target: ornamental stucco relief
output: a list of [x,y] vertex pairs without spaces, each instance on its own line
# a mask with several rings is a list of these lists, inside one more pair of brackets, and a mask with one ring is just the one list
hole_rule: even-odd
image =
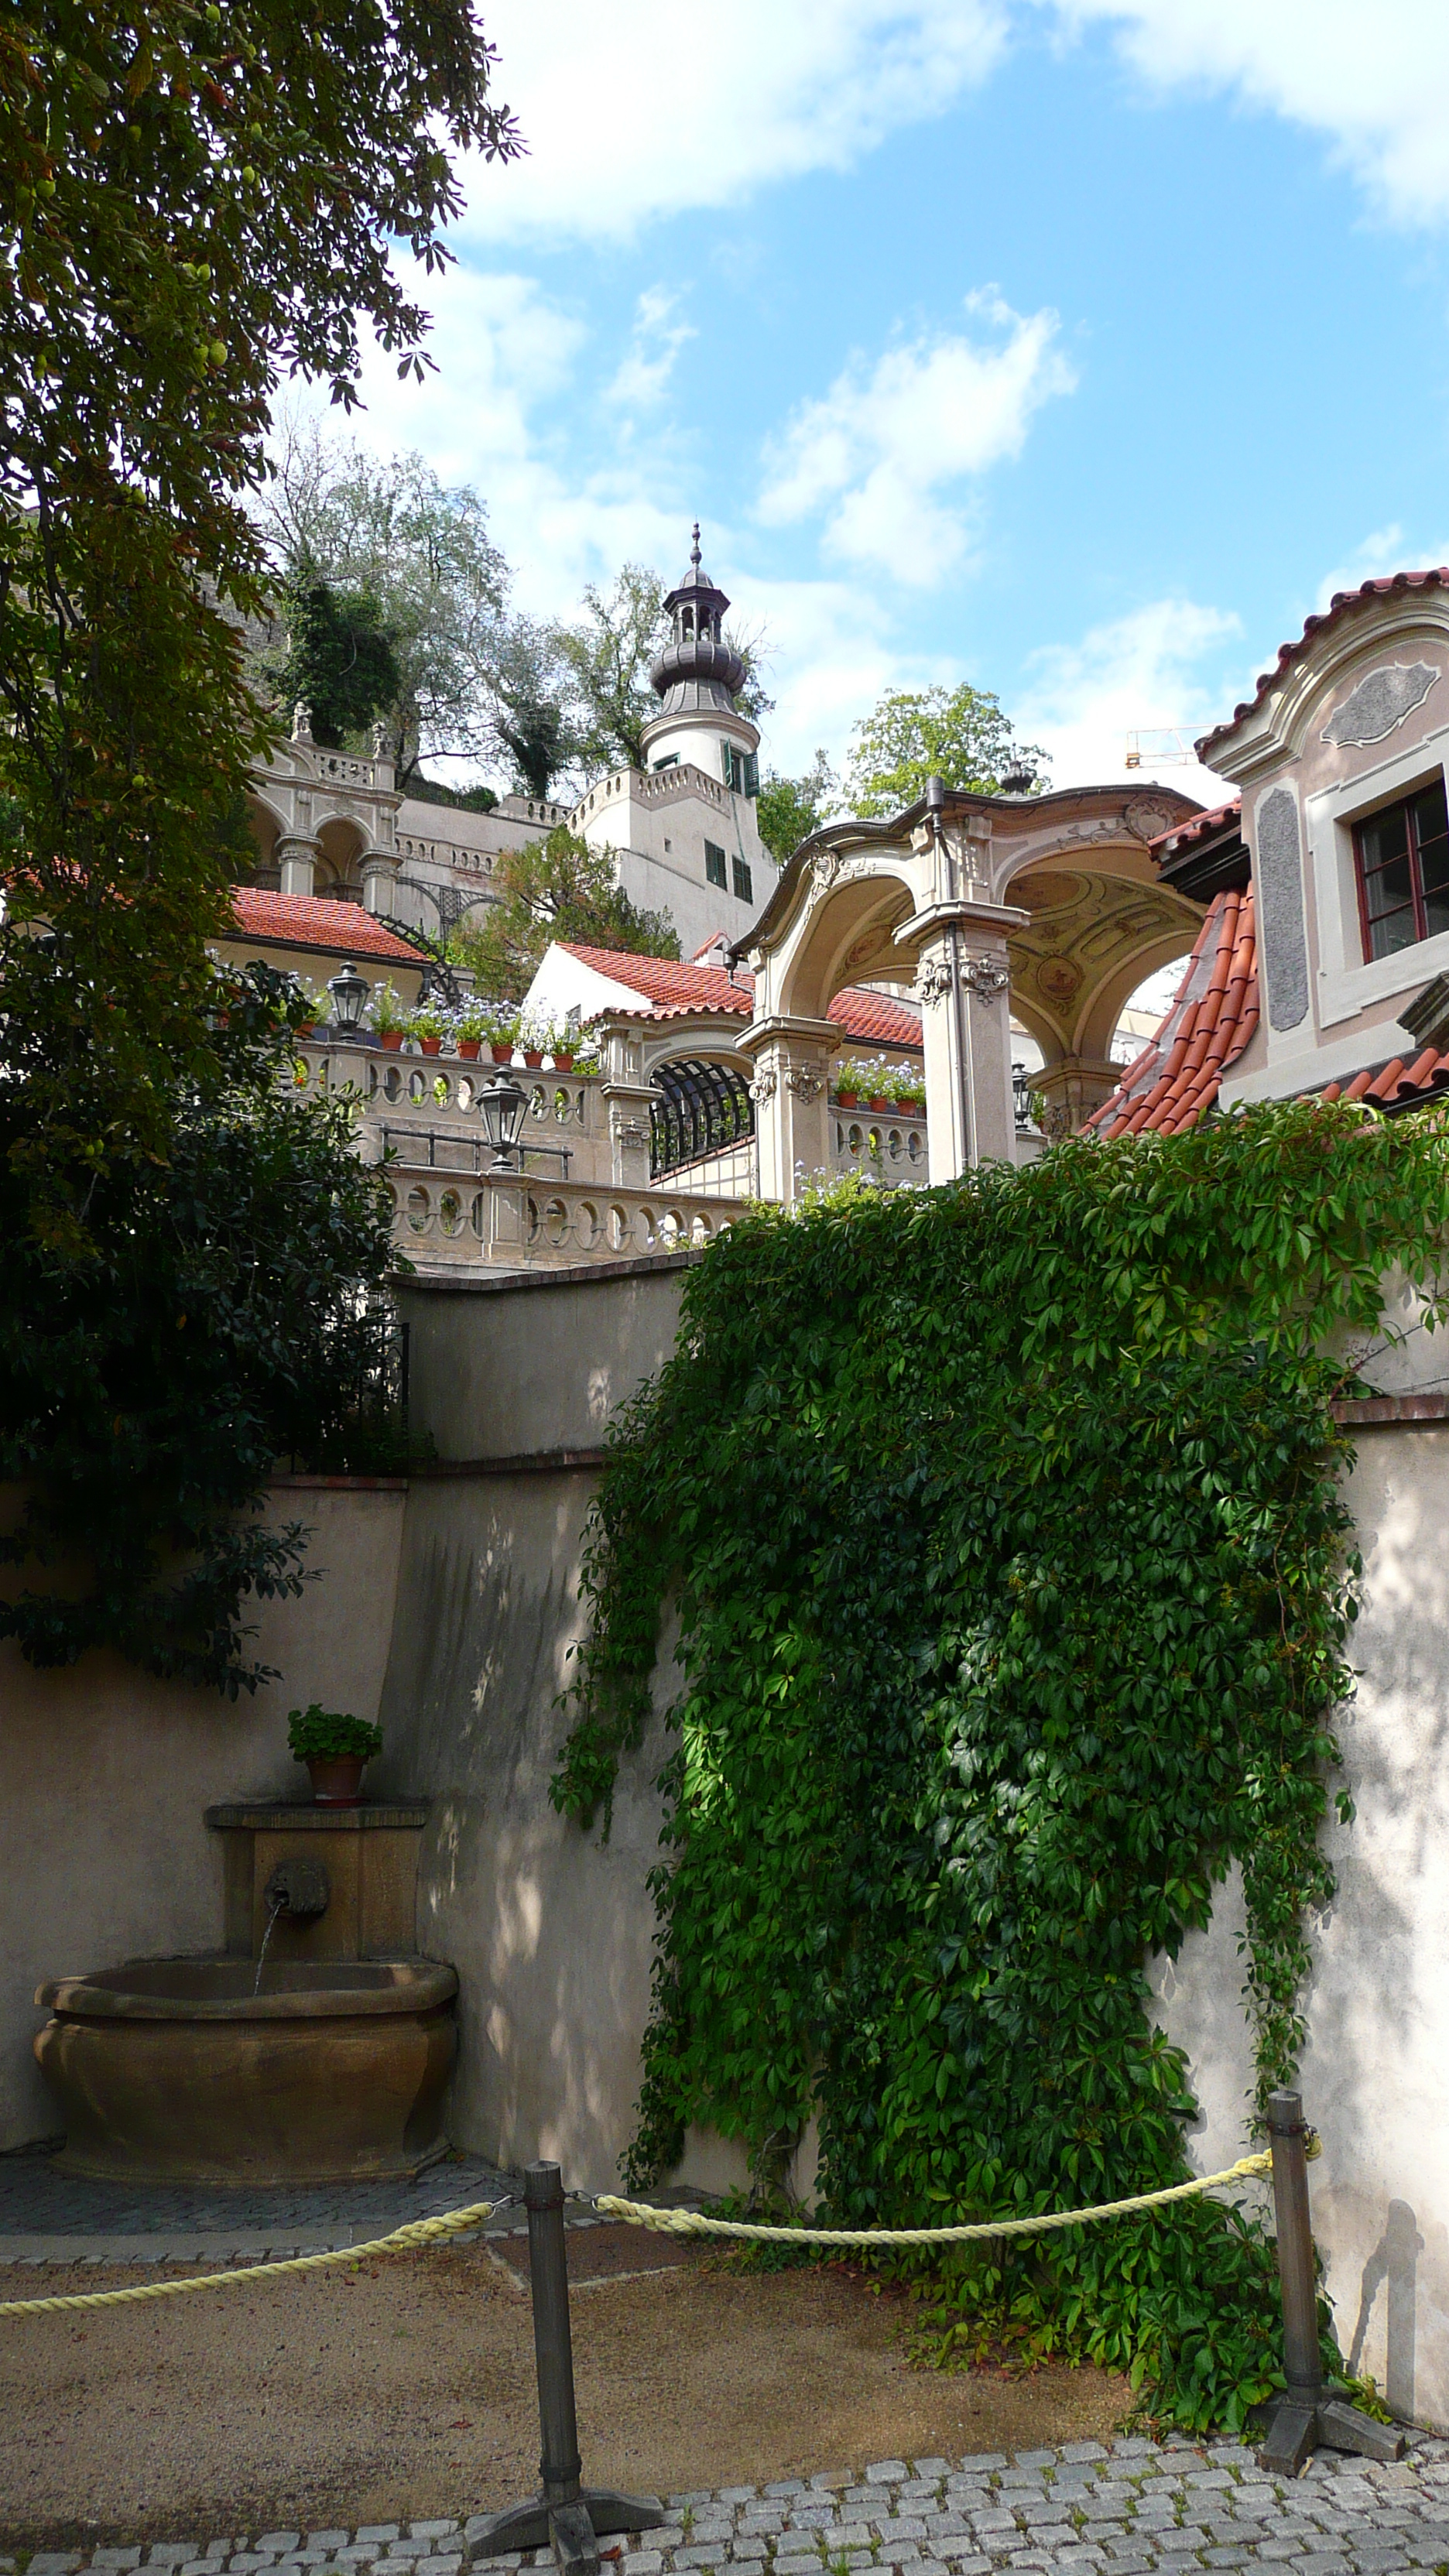
[[1421,662],[1387,665],[1364,676],[1333,715],[1320,738],[1339,747],[1368,746],[1383,740],[1423,703],[1441,674],[1438,667]]

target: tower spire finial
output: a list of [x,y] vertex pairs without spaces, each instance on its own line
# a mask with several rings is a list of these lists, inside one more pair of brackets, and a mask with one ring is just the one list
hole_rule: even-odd
[[700,533],[700,523],[694,522],[692,530],[692,548],[690,560],[693,567],[697,570],[701,562]]

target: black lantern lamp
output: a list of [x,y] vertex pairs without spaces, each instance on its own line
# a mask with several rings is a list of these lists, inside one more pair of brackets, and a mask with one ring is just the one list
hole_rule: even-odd
[[478,1093],[478,1106],[488,1143],[507,1164],[516,1150],[529,1103],[529,1095],[506,1068],[499,1068]]
[[363,1008],[371,990],[370,984],[348,960],[336,975],[329,979],[327,989],[333,997],[333,1013],[335,1025],[342,1034],[355,1034],[359,1028]]
[[1029,1128],[1031,1123],[1030,1077],[1026,1065],[1015,1061],[1012,1066],[1012,1084],[1015,1126],[1020,1131]]

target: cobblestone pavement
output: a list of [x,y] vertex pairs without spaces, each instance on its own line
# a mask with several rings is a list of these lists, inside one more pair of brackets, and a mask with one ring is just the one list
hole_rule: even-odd
[[[1274,2481],[1258,2470],[1251,2450],[1233,2443],[1158,2446],[1136,2438],[1004,2455],[876,2463],[856,2485],[820,2478],[671,2496],[668,2526],[606,2546],[615,2576],[699,2576],[737,2566],[752,2576],[852,2576],[855,2570],[899,2570],[899,2576],[996,2576],[1008,2570],[1051,2576],[1207,2576],[1259,2567],[1299,2576],[1397,2576],[1449,2567],[1449,2441],[1415,2435],[1405,2462],[1379,2465],[1320,2452],[1299,2481]],[[111,2576],[143,2566],[173,2576],[354,2576],[461,2576],[480,2525],[475,2517],[302,2533],[288,2530],[30,2556],[24,2576]],[[491,2570],[552,2567],[549,2552],[477,2562]],[[15,2576],[21,2561],[0,2555],[0,2576]]]
[[36,2153],[0,2157],[0,2263],[78,2260],[140,2261],[261,2256],[359,2243],[411,2220],[521,2190],[520,2180],[475,2157],[446,2157],[409,2182],[260,2190],[243,2187],[151,2186],[82,2180],[56,2171],[50,2154]]

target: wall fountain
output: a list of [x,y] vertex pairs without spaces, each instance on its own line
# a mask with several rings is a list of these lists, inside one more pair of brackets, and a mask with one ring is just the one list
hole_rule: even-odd
[[35,1996],[54,2016],[35,2038],[35,2055],[59,2102],[67,2139],[56,2169],[99,2179],[263,2185],[406,2178],[444,2151],[443,2100],[456,2049],[454,1968],[416,1953],[414,1885],[426,1805],[404,1802],[332,1806],[278,1802],[211,1806],[205,1820],[223,1840],[224,1950],[216,1956],[139,1961],[44,1983]]

